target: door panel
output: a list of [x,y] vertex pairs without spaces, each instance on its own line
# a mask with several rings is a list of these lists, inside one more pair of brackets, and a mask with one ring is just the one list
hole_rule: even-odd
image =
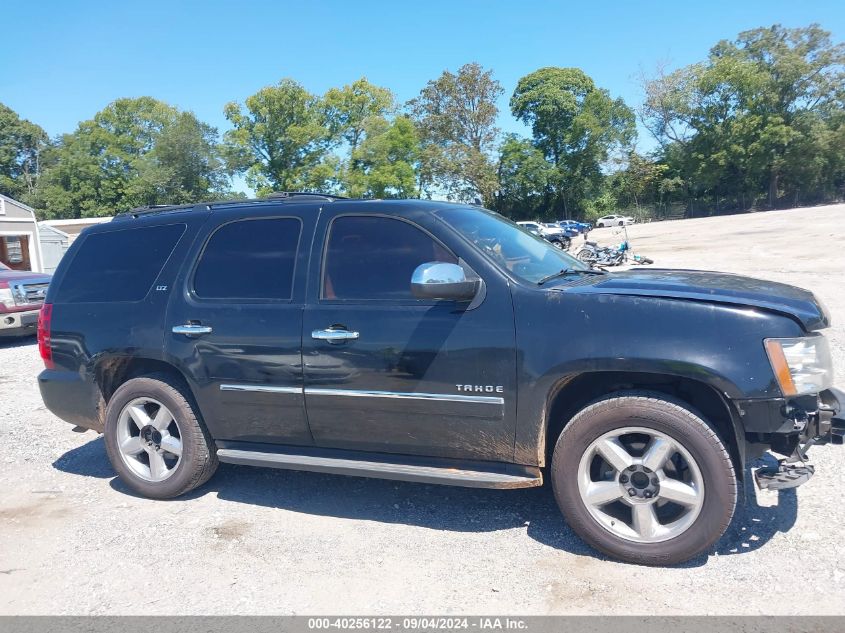
[[[203,417],[215,439],[307,445],[313,444],[305,414],[302,387],[301,336],[305,271],[316,211],[312,214],[295,217],[244,217],[216,212],[207,243],[198,245],[197,267],[186,275],[182,300],[173,302],[168,316],[167,345],[173,356],[180,359],[186,372],[191,378]],[[173,333],[172,328],[194,323],[211,331],[196,335]]]
[[[360,296],[377,285],[375,276],[368,285],[362,283],[354,256],[344,262],[342,281],[313,284],[334,299],[316,297],[306,305],[303,327],[303,360],[306,404],[311,431],[318,446],[446,457],[508,461],[513,455],[516,390],[513,315],[507,284],[489,284],[484,301],[477,308],[448,301],[416,301],[405,298],[399,288],[383,288],[379,296],[398,296],[397,301],[342,300],[344,287]],[[354,241],[372,275],[406,285],[409,292],[414,260],[401,255],[413,241],[389,236],[374,230]],[[357,332],[359,337],[334,342],[312,337],[312,332],[328,329]],[[389,262],[378,262],[379,244],[368,244],[369,238],[391,246],[384,249],[393,259]],[[439,259],[449,255],[439,243],[431,251],[426,247],[420,257],[428,261],[440,249]],[[332,271],[331,253],[326,254],[327,270]],[[351,230],[341,232],[348,241]]]

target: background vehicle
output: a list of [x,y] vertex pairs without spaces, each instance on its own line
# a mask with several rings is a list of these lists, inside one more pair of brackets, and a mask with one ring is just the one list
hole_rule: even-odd
[[575,230],[579,233],[584,234],[588,233],[592,229],[592,225],[588,223],[575,221],[576,220],[562,220],[555,223],[560,227],[566,229],[566,228]]
[[596,227],[598,228],[614,226],[624,226],[635,222],[634,218],[629,216],[615,215],[607,215],[596,220]]
[[[843,442],[842,393],[832,388],[831,352],[821,331],[830,325],[829,315],[810,292],[787,285],[717,273],[682,270],[596,271],[496,214],[476,207],[429,201],[347,200],[317,194],[136,210],[85,231],[62,260],[41,313],[39,344],[45,367],[38,380],[46,407],[65,421],[103,432],[112,467],[134,492],[156,498],[176,497],[204,483],[222,462],[479,487],[514,488],[541,485],[545,466],[564,518],[587,543],[615,557],[644,564],[672,564],[708,550],[730,524],[747,460],[770,450],[804,463],[809,445]],[[762,488],[794,487],[810,477],[810,468],[785,462],[754,477]],[[536,331],[568,331],[568,345],[552,345]]]
[[35,334],[39,310],[44,300],[51,276],[27,271],[16,271],[12,270],[0,262],[0,336],[23,336]]
[[616,229],[613,233],[623,233],[624,239],[614,247],[602,247],[595,242],[585,240],[584,244],[576,255],[579,260],[591,266],[613,266],[626,264],[629,260],[636,264],[646,265],[654,263],[652,259],[633,253],[626,227]]
[[551,243],[555,247],[566,251],[571,246],[571,235],[565,230],[559,227],[538,222],[522,221],[516,223],[533,233],[542,237]]
[[627,263],[630,259],[633,263],[646,265],[654,263],[652,259],[636,254],[631,253],[629,241],[625,240],[614,247],[601,247],[596,242],[590,241],[585,241],[584,245],[575,256],[582,262],[594,266],[612,266],[621,265]]

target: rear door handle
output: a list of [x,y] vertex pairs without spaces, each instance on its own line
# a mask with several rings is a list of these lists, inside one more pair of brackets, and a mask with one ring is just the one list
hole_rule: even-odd
[[177,325],[172,328],[172,332],[190,337],[211,333],[213,327],[196,324],[186,324],[184,325]]
[[331,343],[337,343],[349,340],[355,340],[359,338],[359,334],[358,332],[341,329],[328,328],[330,329],[316,330],[312,330],[312,339],[325,340]]

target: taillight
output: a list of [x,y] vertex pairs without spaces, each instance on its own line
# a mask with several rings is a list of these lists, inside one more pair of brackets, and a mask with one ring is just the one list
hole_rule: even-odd
[[54,364],[51,343],[51,338],[52,304],[45,303],[42,306],[39,313],[37,329],[38,345],[40,355],[47,369],[54,369]]

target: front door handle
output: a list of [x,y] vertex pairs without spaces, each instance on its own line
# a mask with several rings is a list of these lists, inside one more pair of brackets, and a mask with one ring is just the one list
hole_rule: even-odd
[[343,329],[327,328],[329,329],[317,330],[312,330],[312,339],[324,340],[330,343],[338,343],[350,340],[355,340],[359,338],[359,333],[354,331]]
[[172,328],[172,332],[190,337],[211,333],[212,331],[212,327],[198,324],[186,324],[184,325],[177,325]]

